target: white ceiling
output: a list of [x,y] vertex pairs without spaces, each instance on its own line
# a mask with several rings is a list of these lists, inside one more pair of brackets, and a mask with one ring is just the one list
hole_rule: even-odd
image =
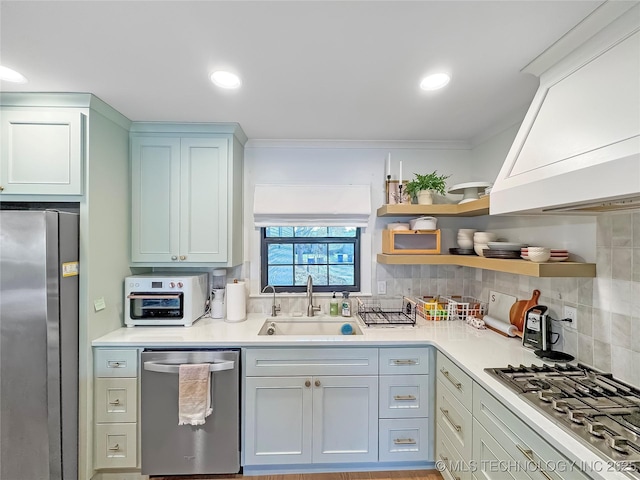
[[[537,86],[537,78],[520,72],[522,68],[601,4],[601,0],[413,1],[16,1],[0,1],[0,63],[23,73],[30,81],[24,85],[0,83],[3,91],[91,92],[134,121],[239,122],[250,139],[443,140],[470,140],[527,108]],[[209,73],[218,68],[230,69],[241,75],[244,86],[238,91],[221,91],[209,82]],[[452,82],[440,92],[422,92],[418,87],[421,76],[438,69],[451,72]]]

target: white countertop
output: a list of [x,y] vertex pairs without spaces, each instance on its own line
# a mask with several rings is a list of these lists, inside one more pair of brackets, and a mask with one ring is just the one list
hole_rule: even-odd
[[[92,341],[93,347],[154,347],[158,348],[187,347],[267,347],[380,346],[433,345],[463,369],[477,382],[489,391],[523,421],[569,459],[589,468],[586,473],[596,479],[630,479],[624,473],[608,471],[608,465],[597,455],[527,403],[518,395],[483,369],[520,365],[543,364],[542,360],[535,356],[532,350],[523,347],[518,338],[507,338],[490,330],[477,330],[460,321],[425,322],[420,320],[416,326],[384,327],[367,327],[362,325],[363,335],[335,336],[259,336],[258,332],[266,319],[272,319],[266,314],[249,314],[247,321],[235,323],[209,318],[200,319],[190,327],[143,327],[121,328]],[[352,317],[344,321],[361,321],[357,317]],[[281,315],[273,320],[289,318]],[[336,318],[319,316],[313,320],[325,318]],[[298,317],[302,321],[308,317]]]

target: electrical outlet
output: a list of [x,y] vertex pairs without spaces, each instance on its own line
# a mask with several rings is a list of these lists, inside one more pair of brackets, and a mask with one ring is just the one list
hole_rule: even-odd
[[380,295],[385,295],[386,293],[386,281],[378,281],[377,284],[377,294]]
[[574,329],[577,329],[577,311],[576,307],[564,306],[564,318],[571,318],[570,327]]

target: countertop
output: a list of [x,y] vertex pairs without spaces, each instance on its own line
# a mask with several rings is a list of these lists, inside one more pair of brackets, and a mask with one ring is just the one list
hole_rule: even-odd
[[[521,397],[483,370],[487,368],[519,365],[544,364],[542,360],[535,356],[533,351],[522,346],[519,338],[507,338],[491,330],[478,330],[461,321],[418,322],[416,326],[365,327],[357,316],[344,321],[357,321],[361,326],[363,335],[331,336],[261,336],[257,334],[266,319],[272,319],[266,314],[252,313],[244,322],[232,323],[206,317],[199,320],[190,327],[143,327],[121,328],[92,341],[93,347],[163,347],[294,347],[353,346],[387,346],[432,345],[463,369],[477,382],[490,392],[516,415],[570,460],[575,462],[589,475],[595,479],[630,479],[625,473],[612,471],[604,460],[527,403]],[[316,316],[313,320],[336,319],[334,317]],[[274,320],[289,318],[283,315]],[[298,317],[302,321],[308,317]]]

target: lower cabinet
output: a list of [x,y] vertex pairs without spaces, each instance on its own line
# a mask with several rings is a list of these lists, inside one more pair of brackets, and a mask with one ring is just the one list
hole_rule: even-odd
[[[246,375],[245,379],[244,465],[274,465],[376,462],[378,457],[378,398],[377,349],[247,349],[245,357]],[[306,370],[309,375],[298,375]],[[262,373],[266,376],[250,376]]]
[[136,349],[94,349],[94,356],[94,458],[94,469],[135,468],[138,464],[138,426],[137,422],[138,412],[138,377],[137,361],[138,353]]

